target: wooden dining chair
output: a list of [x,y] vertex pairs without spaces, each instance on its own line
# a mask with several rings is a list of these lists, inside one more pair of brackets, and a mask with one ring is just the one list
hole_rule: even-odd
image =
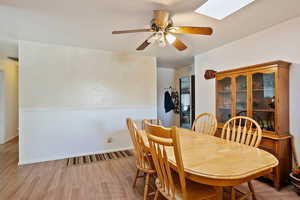
[[[211,186],[201,184],[187,180],[186,181],[185,175],[181,152],[179,137],[176,127],[169,128],[165,128],[161,126],[153,125],[145,121],[145,130],[147,134],[153,161],[157,172],[157,178],[155,182],[156,184],[157,190],[155,194],[154,200],[158,200],[158,195],[161,194],[168,200],[209,200],[209,199],[213,200],[217,199],[217,191]],[[166,151],[166,148],[173,149],[177,167],[177,173],[171,170]]]
[[214,135],[216,131],[217,127],[217,121],[216,116],[210,113],[202,113],[197,116],[193,123],[192,128],[193,131],[209,135]]
[[159,119],[144,119],[142,122],[142,128],[144,131],[145,127],[145,122],[149,122],[151,124],[158,125],[162,125],[162,121]]
[[[232,117],[229,121],[228,120],[225,124],[222,130],[221,138],[238,143],[247,145],[253,147],[258,147],[261,141],[262,135],[262,131],[260,126],[256,121],[251,118],[243,116]],[[251,181],[248,181],[248,185],[250,192],[246,194],[243,198],[243,199],[251,195],[253,200],[256,200],[256,198],[253,186]],[[235,197],[235,192],[233,187],[232,189],[232,199],[236,198]]]
[[[146,150],[143,140],[135,123],[131,118],[127,118],[127,125],[135,151],[137,160],[136,163],[137,170],[135,178],[134,177],[133,187],[135,187],[138,178],[140,178],[145,177],[144,194],[144,200],[148,199],[146,198],[151,194],[148,194],[148,190],[150,183],[150,178],[156,173],[155,168],[153,165],[152,159],[149,151]],[[145,175],[143,176],[139,176],[140,172],[144,173]]]

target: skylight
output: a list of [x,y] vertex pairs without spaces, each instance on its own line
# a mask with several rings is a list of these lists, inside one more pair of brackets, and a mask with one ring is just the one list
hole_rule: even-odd
[[197,9],[196,8],[195,12],[220,20],[221,20],[237,11],[251,3],[255,1],[256,0],[208,0],[207,2]]

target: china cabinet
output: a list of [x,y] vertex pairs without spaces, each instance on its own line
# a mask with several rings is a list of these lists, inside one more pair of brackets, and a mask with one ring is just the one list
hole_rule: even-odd
[[273,181],[276,188],[278,189],[282,183],[288,180],[288,175],[291,170],[291,158],[289,124],[289,69],[290,63],[282,61],[276,61],[267,63],[219,72],[216,75],[216,114],[218,122],[218,128],[221,129],[226,121],[235,116],[247,116],[257,120],[263,131],[263,138],[259,147],[275,155],[278,159],[280,163],[267,177]]

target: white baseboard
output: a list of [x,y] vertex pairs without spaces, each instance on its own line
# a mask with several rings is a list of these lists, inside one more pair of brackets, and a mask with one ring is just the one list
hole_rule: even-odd
[[116,149],[110,149],[99,151],[94,152],[90,152],[74,154],[65,155],[49,157],[47,158],[39,158],[31,159],[23,161],[19,161],[18,164],[20,166],[24,165],[37,163],[49,161],[60,160],[68,158],[83,156],[88,155],[98,154],[112,152],[128,150],[132,150],[134,148],[131,146],[128,147]]

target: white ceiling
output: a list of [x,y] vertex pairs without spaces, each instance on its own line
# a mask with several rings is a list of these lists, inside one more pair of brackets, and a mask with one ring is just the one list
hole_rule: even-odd
[[[181,35],[179,36],[189,47],[185,52],[179,52],[172,47],[160,48],[154,45],[140,53],[144,55],[158,56],[158,65],[166,67],[175,67],[189,65],[193,63],[193,55],[201,53],[254,33],[271,26],[295,17],[300,15],[300,0],[257,0],[252,4],[246,7],[221,21],[217,20],[192,12],[207,0],[91,0],[87,1],[61,0],[0,0],[0,54],[5,49],[9,49],[9,54],[16,53],[16,48],[10,45],[18,45],[12,41],[21,39],[25,40],[38,41],[97,49],[126,52],[135,52],[136,47],[145,40],[149,33],[139,33],[119,35],[112,35],[110,31],[128,29],[143,28],[147,26],[152,18],[152,9],[167,9],[173,13],[173,20],[175,25],[205,26],[211,26],[214,30],[213,36]],[[11,41],[4,44],[2,41]]]

